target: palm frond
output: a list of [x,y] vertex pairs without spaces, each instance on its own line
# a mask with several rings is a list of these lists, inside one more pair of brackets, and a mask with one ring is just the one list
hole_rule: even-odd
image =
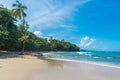
[[17,4],[15,3],[11,5],[14,7],[17,7]]
[[25,10],[26,9],[28,8],[25,6],[21,6],[21,8]]
[[23,10],[22,12],[22,16],[25,17],[27,16],[25,12]]

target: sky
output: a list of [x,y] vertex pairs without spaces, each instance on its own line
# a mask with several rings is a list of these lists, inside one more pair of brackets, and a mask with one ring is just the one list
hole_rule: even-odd
[[[29,30],[39,37],[42,37],[47,38],[51,36],[52,36],[55,38],[60,40],[63,39],[66,41],[68,41],[77,45],[80,46],[81,49],[96,50],[111,51],[120,51],[120,4],[119,6],[120,1],[118,0],[18,0],[23,4],[27,6],[28,8],[26,11],[27,15],[26,19],[30,25],[30,26]],[[16,0],[0,0],[0,4],[3,4],[5,8],[6,7],[10,9],[12,9],[12,4],[15,3]]]

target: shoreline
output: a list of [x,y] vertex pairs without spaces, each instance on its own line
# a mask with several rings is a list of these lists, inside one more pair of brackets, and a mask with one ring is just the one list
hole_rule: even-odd
[[86,64],[82,63],[78,64],[73,62],[60,61],[56,60],[46,60],[47,62],[47,66],[45,66],[45,68],[37,74],[35,78],[33,79],[36,80],[57,80],[55,79],[60,80],[119,80],[120,73],[120,69],[108,67],[95,65],[90,64]]
[[[103,66],[89,63],[82,62],[82,61],[78,63],[79,62],[70,61],[51,59],[40,58],[40,55],[38,53],[34,52],[31,53],[33,54],[27,55],[29,54],[24,55],[20,55],[13,53],[9,55],[9,54],[1,56],[0,57],[0,80],[57,80],[77,80],[119,80],[120,73],[120,69],[112,67]],[[47,53],[45,52],[39,52],[40,53]]]
[[120,66],[118,65],[111,64],[99,62],[90,61],[86,61],[74,60],[66,59],[54,58],[49,58],[47,59],[60,61],[70,62],[82,64],[88,64],[92,65],[101,66],[105,67],[112,68],[120,69]]

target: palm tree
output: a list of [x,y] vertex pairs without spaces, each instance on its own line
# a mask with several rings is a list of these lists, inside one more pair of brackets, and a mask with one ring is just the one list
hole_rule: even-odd
[[13,16],[15,16],[15,18],[19,18],[19,20],[24,20],[26,16],[25,10],[28,8],[24,5],[21,4],[23,3],[21,3],[17,0],[16,3],[15,3],[12,5],[14,9],[12,9],[13,13],[12,11]]
[[29,36],[25,35],[20,38],[19,39],[22,43],[23,45],[21,54],[24,54],[24,52],[26,41],[27,43],[30,39],[29,40]]
[[22,42],[23,46],[22,49],[22,53],[20,54],[24,54],[25,43],[29,41],[29,35],[26,34],[27,30],[29,26],[26,21],[25,19],[26,15],[25,10],[28,8],[24,5],[21,4],[23,3],[21,3],[17,0],[16,3],[15,3],[11,6],[13,6],[12,12],[13,16],[21,21],[22,25],[20,26],[23,26],[22,33],[23,31],[23,36],[22,34],[21,38],[18,39]]

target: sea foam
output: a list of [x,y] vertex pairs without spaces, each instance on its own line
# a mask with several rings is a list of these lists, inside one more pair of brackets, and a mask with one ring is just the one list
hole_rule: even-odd
[[78,63],[89,64],[94,65],[107,67],[120,69],[120,66],[106,63],[99,62],[89,61],[85,61],[73,60],[67,59],[55,58],[48,58],[46,59],[56,60],[63,61],[74,62]]

